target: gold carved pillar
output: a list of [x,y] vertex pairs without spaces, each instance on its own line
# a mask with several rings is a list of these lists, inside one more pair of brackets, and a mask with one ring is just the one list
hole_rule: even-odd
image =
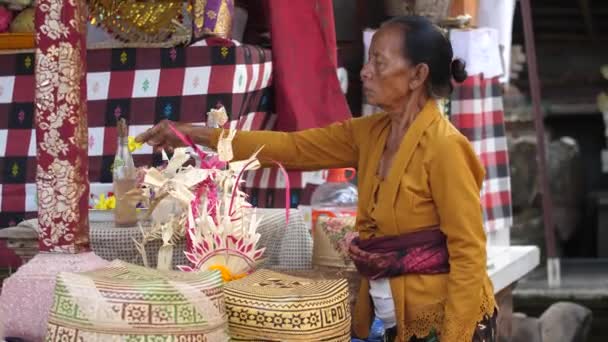
[[86,0],[38,0],[36,10],[36,61],[35,118],[37,149],[37,177],[38,219],[41,232],[39,242],[40,251],[66,253],[77,253],[89,250],[88,198],[89,194],[88,167],[88,142],[86,84]]

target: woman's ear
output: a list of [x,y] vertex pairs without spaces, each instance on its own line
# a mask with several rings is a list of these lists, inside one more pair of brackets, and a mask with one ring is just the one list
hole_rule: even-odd
[[420,63],[413,68],[412,76],[410,79],[409,86],[412,91],[424,86],[429,76],[429,66],[425,63]]

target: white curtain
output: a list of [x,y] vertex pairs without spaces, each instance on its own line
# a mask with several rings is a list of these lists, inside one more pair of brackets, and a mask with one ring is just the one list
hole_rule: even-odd
[[508,83],[511,58],[512,31],[514,11],[515,9],[516,0],[480,0],[478,16],[478,23],[479,27],[488,27],[498,29],[499,44],[501,45],[504,64],[506,72],[500,79],[500,83]]

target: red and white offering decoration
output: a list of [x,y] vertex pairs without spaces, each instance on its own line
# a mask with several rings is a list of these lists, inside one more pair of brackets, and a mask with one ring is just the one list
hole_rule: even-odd
[[193,155],[185,148],[177,148],[165,167],[147,169],[141,188],[137,195],[146,201],[152,224],[151,230],[143,231],[143,240],[135,244],[146,262],[145,243],[160,238],[163,242],[158,258],[158,268],[170,269],[174,244],[185,237],[186,243],[185,255],[192,265],[177,266],[181,271],[220,270],[225,281],[237,279],[251,273],[262,258],[265,249],[257,246],[260,236],[257,230],[262,219],[256,214],[256,210],[247,200],[247,195],[239,189],[243,182],[243,172],[259,169],[261,165],[257,158],[258,151],[247,160],[233,161],[232,142],[235,132],[231,130],[220,138],[217,155],[210,156],[201,151],[192,141],[175,130],[175,133],[193,149],[201,161],[201,167],[190,165]]

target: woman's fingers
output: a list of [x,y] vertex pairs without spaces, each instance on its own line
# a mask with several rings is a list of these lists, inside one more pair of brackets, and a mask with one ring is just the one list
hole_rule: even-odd
[[153,149],[155,153],[162,153],[163,151],[168,152],[169,148],[167,144],[158,144],[153,146]]
[[151,128],[136,136],[135,141],[139,143],[149,143],[152,138],[158,134],[158,125],[156,125]]
[[[151,128],[140,134],[134,139],[140,143],[146,143],[153,146],[155,152],[161,151],[163,148],[167,151],[172,151],[176,147],[185,146],[183,142],[176,136],[169,126],[170,121],[163,120]],[[178,130],[182,131],[179,127],[181,125],[174,125]]]
[[167,122],[167,120],[163,120],[149,129],[137,136],[135,140],[140,143],[147,143],[153,146],[166,142],[169,129]]

